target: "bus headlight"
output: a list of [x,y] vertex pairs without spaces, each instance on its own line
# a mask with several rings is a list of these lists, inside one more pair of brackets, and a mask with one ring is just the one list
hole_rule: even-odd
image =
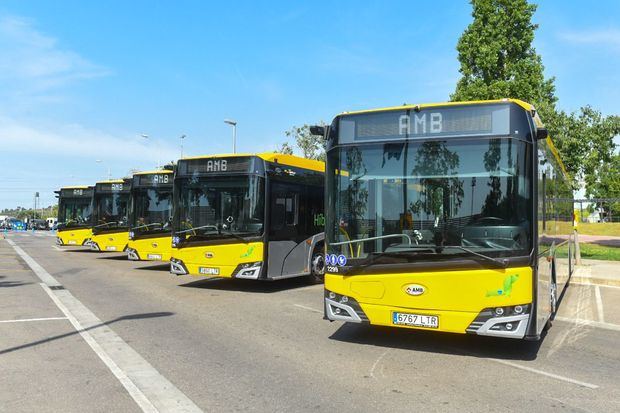
[[253,279],[258,279],[260,275],[262,267],[262,261],[258,262],[246,263],[239,264],[235,269],[232,275],[234,278]]
[[180,242],[180,237],[176,236],[173,236],[172,239],[172,247],[176,247]]
[[135,235],[134,231],[130,231],[128,235],[130,240],[133,240]]

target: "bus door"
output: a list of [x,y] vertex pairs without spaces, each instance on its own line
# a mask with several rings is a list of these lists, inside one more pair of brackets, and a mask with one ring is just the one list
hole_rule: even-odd
[[308,272],[306,268],[307,258],[310,252],[308,250],[310,246],[305,242],[306,236],[301,230],[304,217],[300,217],[300,205],[303,195],[303,186],[276,182],[272,181],[269,199],[270,221],[268,236],[268,278],[284,277],[301,274]]

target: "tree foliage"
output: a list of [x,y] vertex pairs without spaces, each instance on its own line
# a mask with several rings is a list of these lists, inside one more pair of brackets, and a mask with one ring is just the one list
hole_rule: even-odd
[[546,125],[568,171],[573,176],[573,187],[580,181],[585,181],[587,194],[594,194],[595,189],[602,196],[613,196],[598,185],[600,174],[611,160],[616,149],[612,138],[620,133],[620,119],[614,116],[606,117],[590,106],[585,106],[577,113],[568,114],[556,109],[554,78],[545,79],[543,62],[533,46],[534,34],[538,26],[531,21],[537,6],[524,0],[471,0],[473,21],[465,30],[457,44],[458,58],[462,75],[451,98],[455,101],[461,101],[512,98],[521,99],[534,105]]
[[523,0],[471,0],[473,21],[463,33],[457,44],[458,58],[461,65],[460,70],[462,77],[458,82],[455,92],[451,97],[454,101],[462,101],[507,98],[517,98],[534,104],[542,110],[541,106],[553,107],[556,101],[554,79],[544,79],[542,60],[533,47],[534,33],[538,26],[530,22],[537,6]]
[[[325,161],[325,141],[322,136],[312,135],[310,132],[310,125],[305,124],[302,126],[294,126],[284,133],[286,137],[293,140],[293,145],[289,141],[285,142],[276,149],[277,152],[289,154],[293,154],[295,148],[298,148],[302,156],[309,159]],[[320,122],[319,125],[325,125],[325,122]]]

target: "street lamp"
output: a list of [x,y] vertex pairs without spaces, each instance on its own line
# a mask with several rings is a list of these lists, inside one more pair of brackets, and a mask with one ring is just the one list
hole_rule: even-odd
[[[160,167],[159,151],[157,151],[158,153],[158,158],[156,168],[159,169]],[[148,134],[141,134],[141,137],[145,139],[150,139]]]
[[181,153],[180,158],[183,158],[183,141],[185,137],[186,139],[186,135],[184,134],[179,137],[180,141]]
[[237,122],[234,120],[228,119],[224,119],[224,122],[232,126],[233,140],[233,153],[236,153],[236,128]]
[[[108,167],[108,180],[111,180],[111,170],[109,166]],[[99,159],[95,161],[97,162],[95,163],[103,163],[103,161]]]

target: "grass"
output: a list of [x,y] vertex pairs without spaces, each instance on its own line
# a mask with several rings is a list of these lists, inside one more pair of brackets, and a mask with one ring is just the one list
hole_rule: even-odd
[[620,248],[614,247],[603,246],[595,244],[580,243],[581,258],[584,259],[607,260],[616,261],[620,261]]
[[[615,222],[613,223],[579,223],[577,227],[579,234],[588,235],[620,236],[620,223]],[[558,222],[558,229],[560,234],[569,233],[572,231],[572,222]]]

